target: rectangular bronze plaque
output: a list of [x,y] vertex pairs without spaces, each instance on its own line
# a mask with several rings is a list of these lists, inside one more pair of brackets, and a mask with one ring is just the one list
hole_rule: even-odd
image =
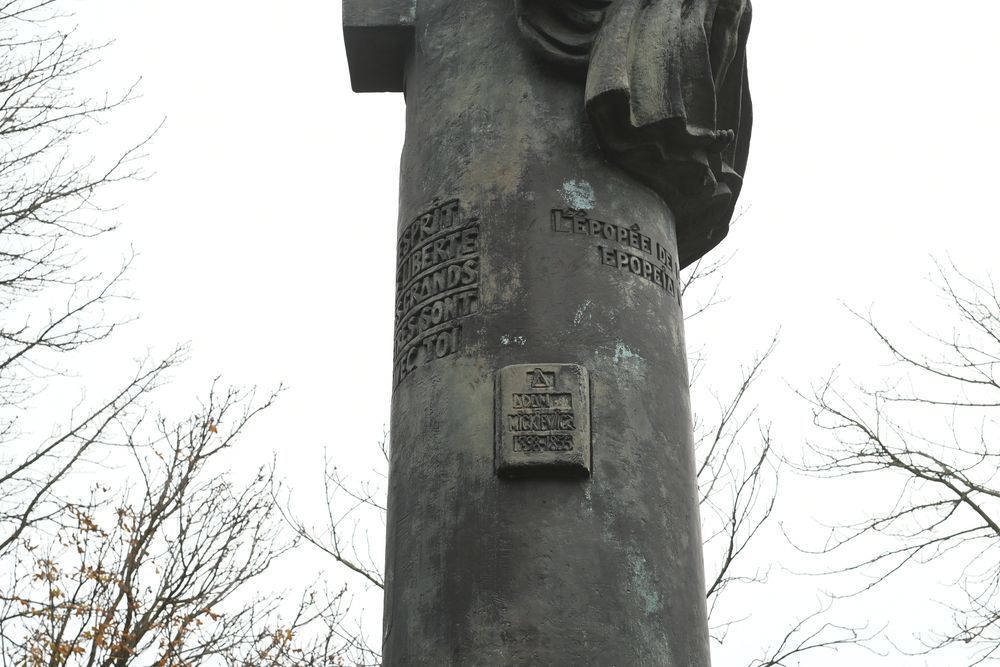
[[572,474],[588,476],[591,469],[591,440],[589,376],[586,368],[573,364],[524,364],[505,367],[498,372],[496,407],[496,470],[498,474],[508,476],[520,475]]

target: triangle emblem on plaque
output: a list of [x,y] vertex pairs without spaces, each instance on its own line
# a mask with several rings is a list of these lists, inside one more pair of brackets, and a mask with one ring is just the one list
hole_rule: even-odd
[[549,389],[554,388],[555,373],[545,373],[541,368],[536,368],[533,372],[529,374],[530,378],[530,387],[533,389]]

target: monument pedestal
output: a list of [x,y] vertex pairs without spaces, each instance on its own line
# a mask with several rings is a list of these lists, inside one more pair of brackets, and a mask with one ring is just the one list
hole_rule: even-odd
[[398,11],[400,24],[385,27],[405,52],[406,140],[402,155],[383,651],[385,665],[654,665],[660,667],[708,667],[709,643],[674,219],[661,197],[603,158],[584,113],[582,85],[541,64],[519,39],[511,3],[494,0],[421,0],[417,12]]

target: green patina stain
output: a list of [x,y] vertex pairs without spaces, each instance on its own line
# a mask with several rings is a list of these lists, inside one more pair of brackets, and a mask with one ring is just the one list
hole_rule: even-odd
[[641,359],[635,352],[622,343],[618,343],[615,348],[615,352],[614,361],[616,365],[626,360],[629,360],[634,358]]
[[579,325],[582,323],[583,319],[587,312],[587,311],[594,303],[590,300],[585,301],[576,312],[574,316],[573,321],[575,325]]
[[500,341],[501,345],[505,346],[509,346],[515,344],[520,346],[524,346],[527,342],[526,338],[523,336],[512,336],[505,334],[501,336]]
[[562,196],[565,202],[570,208],[584,210],[590,210],[596,205],[596,197],[592,186],[586,180],[569,180],[564,183],[562,187]]
[[661,596],[649,574],[646,561],[641,555],[631,554],[628,557],[628,561],[634,580],[636,587],[636,591],[643,601],[645,610],[647,614],[653,614],[661,610]]

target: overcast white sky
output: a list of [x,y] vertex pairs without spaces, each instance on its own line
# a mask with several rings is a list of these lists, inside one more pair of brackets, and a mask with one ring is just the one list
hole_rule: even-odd
[[[115,40],[99,73],[101,86],[116,87],[141,76],[141,97],[104,136],[122,148],[166,118],[146,163],[156,176],[121,193],[122,243],[132,243],[139,255],[131,281],[141,319],[118,338],[113,353],[128,358],[190,340],[194,354],[172,390],[181,395],[202,391],[216,374],[236,384],[289,385],[288,393],[248,436],[245,463],[265,461],[276,451],[280,472],[313,501],[325,448],[341,466],[361,475],[377,464],[376,443],[389,419],[394,249],[399,156],[403,134],[403,99],[397,95],[354,95],[348,83],[337,1],[76,0],[82,33]],[[950,257],[973,272],[991,270],[1000,240],[996,213],[1000,44],[1000,4],[993,0],[851,0],[835,3],[806,0],[756,0],[750,58],[756,117],[748,180],[742,199],[747,211],[720,250],[735,253],[723,287],[728,303],[688,329],[689,348],[705,347],[712,363],[706,380],[720,386],[780,328],[781,344],[769,371],[763,404],[783,450],[794,453],[808,435],[809,411],[791,390],[807,388],[840,365],[842,374],[878,379],[885,359],[843,304],[863,310],[872,304],[877,319],[899,330],[932,317],[931,257]],[[716,657],[717,665],[737,665],[797,612],[816,606],[815,581],[776,576],[776,583],[739,601],[752,617]],[[888,622],[898,638],[939,610],[925,603],[930,593],[909,579],[849,613],[868,615],[874,628]],[[865,494],[792,480],[783,489],[783,520],[790,526],[806,526],[832,508],[859,508]],[[805,658],[802,665],[958,665],[961,657],[881,658],[866,652]],[[107,372],[120,367],[105,348]]]

